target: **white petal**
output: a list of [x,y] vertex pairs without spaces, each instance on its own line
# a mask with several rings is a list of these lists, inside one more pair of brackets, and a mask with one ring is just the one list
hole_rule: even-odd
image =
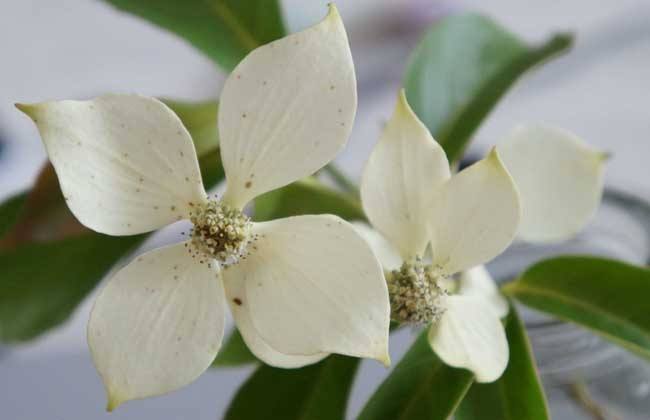
[[253,231],[258,237],[246,259],[228,268],[228,280],[245,282],[246,295],[240,298],[243,307],[248,305],[249,314],[255,328],[270,346],[285,354],[314,355],[318,353],[337,353],[360,357],[371,357],[388,364],[388,351],[389,306],[387,286],[380,266],[367,243],[358,235],[350,224],[334,215],[292,217],[253,225]]
[[223,286],[218,276],[218,266],[212,263],[210,267],[191,258],[183,244],[177,244],[149,252],[139,257],[117,273],[100,293],[93,308],[88,326],[88,341],[95,365],[101,375],[108,394],[108,409],[112,410],[125,401],[163,394],[179,388],[191,382],[210,366],[220,346],[224,331],[225,307]]
[[81,223],[96,231],[112,235],[131,235],[150,231],[187,217],[192,205],[205,199],[197,158],[191,138],[179,119],[169,108],[156,99],[132,95],[105,95],[89,101],[75,101],[69,100],[17,106],[34,120],[37,125],[51,161],[57,174],[63,194],[70,209]]
[[396,249],[386,239],[383,235],[365,223],[357,221],[351,223],[360,236],[363,237],[370,246],[381,265],[386,270],[398,269],[401,265],[403,261]]
[[286,37],[254,50],[236,67],[227,80],[222,93],[218,118],[222,158],[226,174],[228,188],[224,199],[230,204],[240,208],[254,197],[314,173],[334,158],[346,143],[351,130],[357,103],[355,74],[347,37],[343,24],[335,7],[331,5],[329,15],[320,23],[303,31]]
[[284,368],[297,368],[312,364],[317,362],[328,356],[328,353],[319,353],[307,356],[303,355],[292,355],[279,352],[268,344],[257,331],[254,326],[250,317],[248,305],[244,305],[245,289],[245,282],[240,278],[236,276],[233,277],[234,272],[224,269],[223,274],[224,286],[228,300],[235,323],[248,347],[255,356],[267,364],[272,366]]
[[439,266],[448,275],[487,262],[503,251],[513,241],[520,218],[520,209],[517,191],[514,183],[498,156],[494,148],[486,158],[455,175],[442,186],[438,194],[434,197],[431,224],[433,264]]
[[579,232],[594,214],[600,202],[603,186],[603,172],[606,155],[590,148],[578,137],[566,131],[542,126],[519,126],[497,147],[504,163],[514,179],[521,197],[523,215],[518,234],[522,239],[538,242],[552,242],[567,239]]
[[495,282],[483,264],[461,272],[459,280],[460,286],[458,295],[479,297],[483,299],[491,306],[495,313],[500,318],[505,317],[509,311],[509,306],[507,300],[500,292]]
[[426,227],[430,215],[431,199],[434,191],[450,177],[449,165],[445,153],[411,109],[402,90],[400,93],[394,113],[372,153],[365,167],[361,183],[361,193],[364,210],[373,226],[377,229],[397,247],[405,260],[422,255],[429,239]]
[[492,382],[499,378],[507,366],[509,355],[508,345],[503,325],[486,302],[479,298],[460,296],[449,296],[446,300],[446,311],[438,323],[432,326],[429,332],[429,341],[436,354],[448,365],[468,369],[475,374],[477,382]]

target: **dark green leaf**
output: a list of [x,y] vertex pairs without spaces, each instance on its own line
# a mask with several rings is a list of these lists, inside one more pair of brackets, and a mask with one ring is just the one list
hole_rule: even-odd
[[239,331],[235,328],[219,351],[217,356],[212,365],[214,367],[228,367],[239,366],[257,362],[258,360],[250,351],[244,341]]
[[447,366],[433,352],[427,340],[427,332],[424,331],[387,378],[372,396],[362,411],[359,420],[408,420],[412,419],[433,420],[444,420],[451,416],[473,381],[473,375],[468,371]]
[[530,307],[548,313],[561,319],[577,323],[645,358],[650,359],[650,313],[648,309],[648,296],[650,296],[650,270],[617,261],[594,257],[578,256],[565,256],[551,259],[538,263],[526,271],[515,281],[504,286],[504,292]]
[[572,38],[565,34],[556,35],[543,45],[530,47],[486,17],[474,14],[462,14],[445,18],[435,24],[413,52],[407,68],[404,84],[410,105],[446,151],[450,161],[459,159],[472,134],[512,84],[527,70],[554,55],[566,50],[571,44]]
[[168,30],[185,39],[227,71],[231,71],[248,52],[257,47],[284,36],[285,31],[279,6],[277,0],[104,0],[117,8],[138,16]]
[[20,193],[12,196],[0,205],[0,238],[6,234],[11,229],[18,219],[21,211],[26,200],[27,193]]
[[255,200],[255,220],[262,221],[303,214],[333,214],[347,220],[366,220],[359,201],[345,194],[329,188],[313,178],[307,178],[261,196]]
[[298,369],[280,369],[264,365],[258,368],[239,390],[226,413],[225,420],[246,420],[270,418],[270,417],[285,420],[339,420],[345,417],[349,391],[359,363],[359,359],[342,356],[332,355],[319,363]]
[[510,356],[508,366],[503,375],[496,382],[485,384],[474,383],[460,405],[455,416],[455,420],[479,420],[488,419],[511,420],[549,420],[549,415],[543,390],[537,372],[535,362],[525,328],[512,305],[506,321],[506,332],[508,339]]
[[76,307],[113,265],[130,251],[142,240],[142,236],[130,237],[111,237],[93,233],[49,243],[38,243],[18,246],[17,248],[0,253],[0,265],[2,272],[0,279],[0,340],[7,342],[28,340],[66,320]]

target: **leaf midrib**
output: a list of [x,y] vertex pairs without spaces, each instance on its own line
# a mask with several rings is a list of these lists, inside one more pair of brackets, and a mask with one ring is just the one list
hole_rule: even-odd
[[[443,368],[448,367],[441,361],[439,361],[438,365],[427,375],[425,380],[421,384],[409,400],[409,401],[397,420],[407,420],[411,419],[407,415],[411,410],[416,401],[418,401],[430,388],[430,384],[437,373]],[[463,392],[459,394],[455,404],[451,406],[450,415],[458,405],[461,399],[466,393],[473,381],[469,378]]]
[[233,11],[224,1],[216,0],[207,0],[206,4],[217,16],[221,20],[226,24],[235,35],[241,45],[249,51],[254,49],[261,45],[254,35],[242,24]]
[[[523,292],[523,297],[526,297],[526,292],[533,296],[546,297],[554,298],[561,302],[587,312],[590,311],[595,314],[601,315],[610,320],[614,323],[623,327],[635,335],[650,338],[650,334],[646,332],[639,326],[629,319],[623,318],[594,305],[577,300],[568,295],[564,295],[559,292],[532,286],[528,284],[516,283],[511,286],[503,289],[508,293],[515,297],[520,298],[519,292]],[[635,342],[612,335],[609,331],[597,329],[593,326],[585,323],[581,320],[573,319],[568,316],[551,312],[554,315],[569,321],[578,323],[597,333],[609,338],[620,343],[623,342],[632,349],[640,353],[650,354],[648,349]],[[537,307],[543,311],[548,312],[549,310]]]

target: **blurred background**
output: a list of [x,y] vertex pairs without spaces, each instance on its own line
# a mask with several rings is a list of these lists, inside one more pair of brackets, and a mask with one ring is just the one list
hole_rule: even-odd
[[[409,53],[433,21],[447,14],[469,9],[487,14],[509,30],[532,43],[544,41],[554,30],[572,31],[577,37],[573,51],[521,79],[478,130],[470,153],[480,156],[519,122],[537,122],[561,126],[576,133],[596,147],[613,153],[606,172],[606,184],[650,200],[650,177],[647,160],[650,154],[650,3],[642,0],[597,1],[569,0],[561,2],[500,0],[489,1],[381,0],[341,0],[337,3],[348,30],[359,81],[359,110],[349,147],[337,161],[355,179],[392,110]],[[0,200],[30,187],[46,156],[33,123],[13,107],[13,102],[34,102],[52,99],[86,98],[109,92],[128,92],[190,100],[217,98],[225,76],[207,58],[176,36],[131,15],[124,14],[97,0],[6,0],[0,18]],[[25,345],[0,348],[0,407],[2,419],[95,419],[109,416],[103,410],[105,398],[100,379],[92,365],[85,341],[85,326],[93,296],[89,297],[70,322]],[[240,382],[248,376],[249,368],[212,370],[186,388],[166,396],[127,404],[110,415],[113,419],[219,419]],[[326,1],[284,0],[284,18],[291,33],[317,22],[326,12]],[[355,414],[386,373],[378,363],[365,362],[349,406],[349,415]],[[392,359],[397,361],[412,339],[412,331],[401,331],[391,342]],[[557,418],[591,418],[558,399],[553,409]],[[166,241],[171,233],[161,232],[145,243],[143,250]],[[650,381],[638,383],[639,398],[650,398]]]

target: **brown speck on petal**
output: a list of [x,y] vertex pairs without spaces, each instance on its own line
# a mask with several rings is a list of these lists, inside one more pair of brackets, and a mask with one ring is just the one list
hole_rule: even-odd
[[252,186],[252,182],[251,181],[247,181],[245,184],[245,188],[247,188],[247,189],[251,187]]
[[238,298],[235,298],[234,297],[233,302],[239,306],[241,306],[243,302],[242,301],[242,300]]

